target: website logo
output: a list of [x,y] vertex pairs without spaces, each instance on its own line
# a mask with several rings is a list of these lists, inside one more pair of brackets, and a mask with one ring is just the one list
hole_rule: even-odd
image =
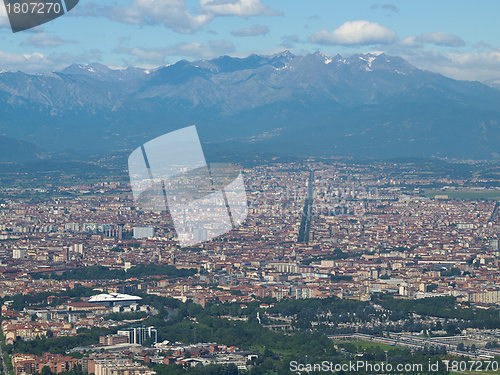
[[222,235],[244,222],[248,214],[247,197],[241,171],[232,164],[207,164],[195,126],[191,126],[161,136],[150,141],[133,151],[128,160],[131,185],[135,202],[143,211],[164,211],[169,210],[174,224],[180,246],[188,247]]
[[4,0],[4,5],[5,5],[11,28],[14,33],[32,28],[53,20],[65,14],[75,7],[80,0]]

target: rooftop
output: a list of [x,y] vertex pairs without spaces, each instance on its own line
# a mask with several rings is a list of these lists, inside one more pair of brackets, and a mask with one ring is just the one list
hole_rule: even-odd
[[90,297],[91,298],[87,301],[91,303],[108,302],[129,301],[139,301],[143,299],[141,297],[124,294],[118,293],[112,293],[110,294],[101,294]]

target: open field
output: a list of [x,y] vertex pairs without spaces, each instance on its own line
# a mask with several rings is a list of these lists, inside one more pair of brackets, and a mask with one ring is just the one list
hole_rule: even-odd
[[451,199],[465,199],[476,200],[481,199],[496,200],[500,200],[500,191],[485,190],[485,191],[472,190],[454,191],[431,190],[425,193],[426,197],[433,198],[437,195],[447,195]]

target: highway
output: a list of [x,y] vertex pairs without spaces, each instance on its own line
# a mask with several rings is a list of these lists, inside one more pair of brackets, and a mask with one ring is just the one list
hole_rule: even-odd
[[471,358],[484,359],[492,358],[500,354],[498,350],[487,349],[483,348],[477,348],[477,351],[473,353],[464,351],[459,351],[455,342],[449,342],[450,339],[467,339],[463,336],[454,338],[427,338],[390,332],[388,337],[382,337],[359,333],[343,335],[337,335],[329,336],[330,339],[335,340],[348,340],[353,339],[376,342],[386,344],[393,346],[400,346],[408,348],[421,349],[432,346],[444,346],[447,350],[448,354],[459,356],[466,356]]

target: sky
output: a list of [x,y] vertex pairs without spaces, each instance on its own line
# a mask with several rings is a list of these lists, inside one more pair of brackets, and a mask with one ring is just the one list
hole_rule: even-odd
[[387,3],[374,0],[101,0],[80,0],[79,4],[67,14],[36,28],[12,34],[4,6],[0,8],[0,69],[31,73],[60,70],[74,63],[85,64],[98,62],[114,68],[136,66],[151,68],[172,64],[182,59],[193,60],[214,58],[223,55],[245,57],[251,54],[269,55],[286,50],[302,55],[319,51],[329,56],[339,54],[343,56],[376,51],[405,58],[413,65],[457,79],[482,81],[500,79],[500,0],[483,0],[477,2],[458,0],[404,0]]

